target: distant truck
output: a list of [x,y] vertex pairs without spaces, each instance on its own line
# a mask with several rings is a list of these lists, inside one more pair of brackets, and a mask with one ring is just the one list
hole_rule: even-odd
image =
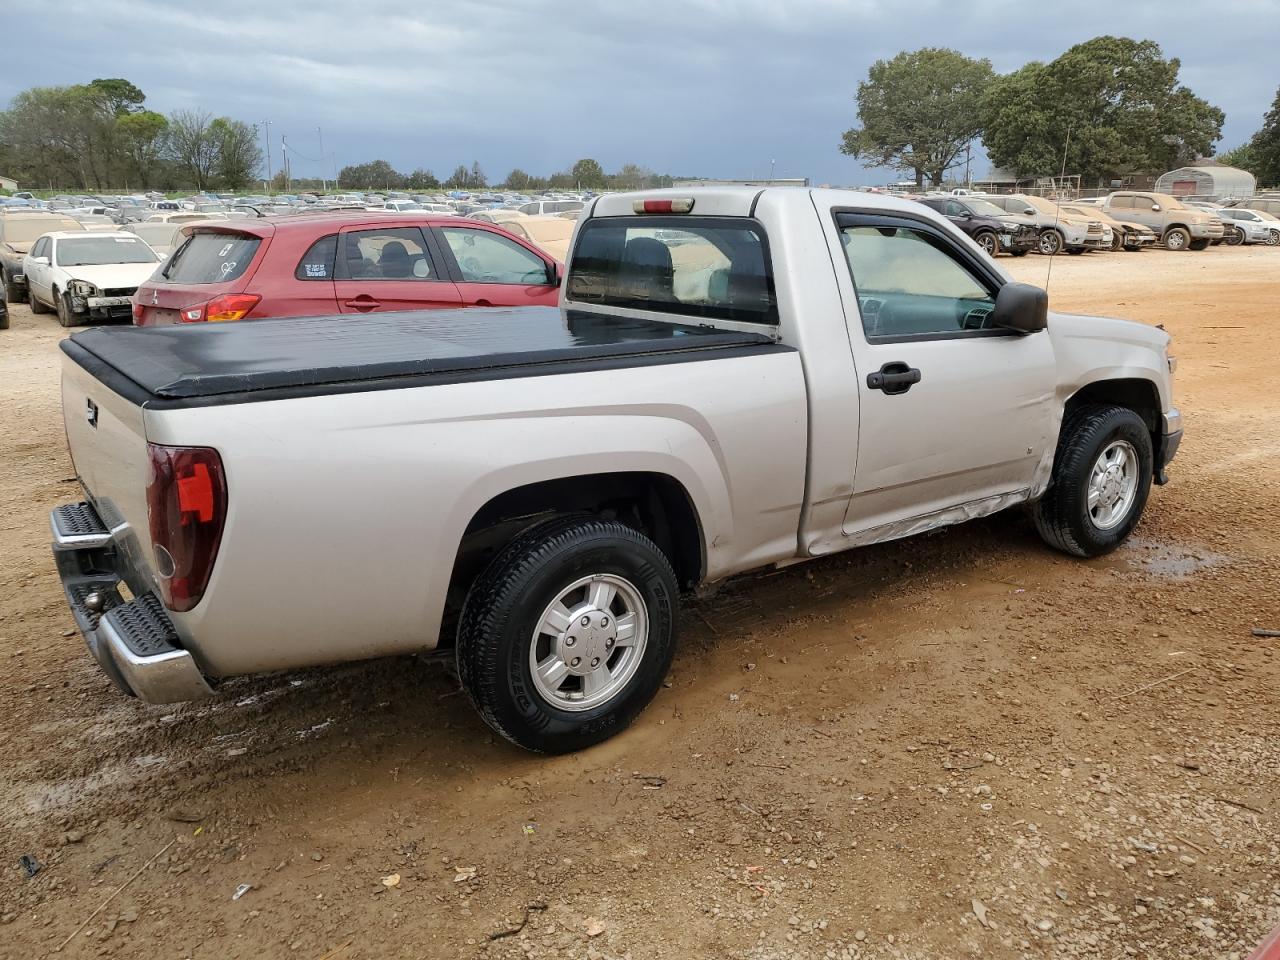
[[1191,250],[1200,251],[1224,239],[1224,225],[1222,219],[1209,211],[1184,204],[1173,196],[1157,192],[1112,192],[1099,203],[1100,208],[1114,219],[1146,225],[1154,231],[1166,249],[1173,251]]
[[709,188],[601,196],[589,204],[576,230],[559,307],[374,314],[355,324],[346,316],[83,332],[63,342],[63,411],[71,454],[87,499],[53,511],[54,552],[70,606],[96,660],[122,690],[156,703],[208,696],[223,677],[451,647],[463,684],[488,725],[521,747],[553,753],[581,748],[620,732],[657,693],[674,653],[680,593],[701,584],[916,534],[1027,503],[1047,544],[1080,558],[1104,554],[1129,537],[1183,437],[1165,331],[1149,325],[1049,312],[1044,290],[1011,281],[988,255],[943,217],[911,201],[845,191],[796,188]]

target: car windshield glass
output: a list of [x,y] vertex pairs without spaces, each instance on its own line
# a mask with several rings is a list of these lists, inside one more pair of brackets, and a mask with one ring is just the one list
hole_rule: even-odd
[[994,217],[1000,217],[1006,215],[1006,211],[989,201],[977,199],[971,199],[966,201],[972,212],[976,215]]
[[136,237],[108,237],[70,238],[58,241],[56,255],[58,266],[82,266],[136,263],[155,263],[158,259],[155,254],[143,241]]

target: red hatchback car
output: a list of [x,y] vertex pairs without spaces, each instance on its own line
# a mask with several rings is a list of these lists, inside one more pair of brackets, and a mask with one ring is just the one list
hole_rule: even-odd
[[495,225],[461,218],[358,213],[196,223],[183,228],[184,238],[164,265],[136,291],[133,301],[133,322],[139,326],[344,313],[481,306],[557,305],[561,268],[551,256]]

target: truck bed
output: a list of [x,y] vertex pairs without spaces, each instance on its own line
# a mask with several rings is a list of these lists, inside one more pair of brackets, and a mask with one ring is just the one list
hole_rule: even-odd
[[144,328],[97,328],[77,333],[62,343],[63,352],[117,393],[145,406],[198,406],[474,380],[509,378],[596,369],[791,350],[766,336],[684,324],[560,310],[549,307],[392,312]]

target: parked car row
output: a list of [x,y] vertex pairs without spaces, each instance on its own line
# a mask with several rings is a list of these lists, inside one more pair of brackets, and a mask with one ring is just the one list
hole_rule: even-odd
[[1020,256],[1031,250],[1051,256],[1064,250],[1071,255],[1096,250],[1138,251],[1158,244],[1171,251],[1199,251],[1218,244],[1262,243],[1280,246],[1280,198],[1257,197],[1228,206],[1221,202],[1187,201],[1165,194],[1140,191],[1116,191],[1104,197],[1056,200],[1029,194],[982,195],[962,191],[956,194],[928,194],[914,199],[947,217],[993,256],[1000,252]]

